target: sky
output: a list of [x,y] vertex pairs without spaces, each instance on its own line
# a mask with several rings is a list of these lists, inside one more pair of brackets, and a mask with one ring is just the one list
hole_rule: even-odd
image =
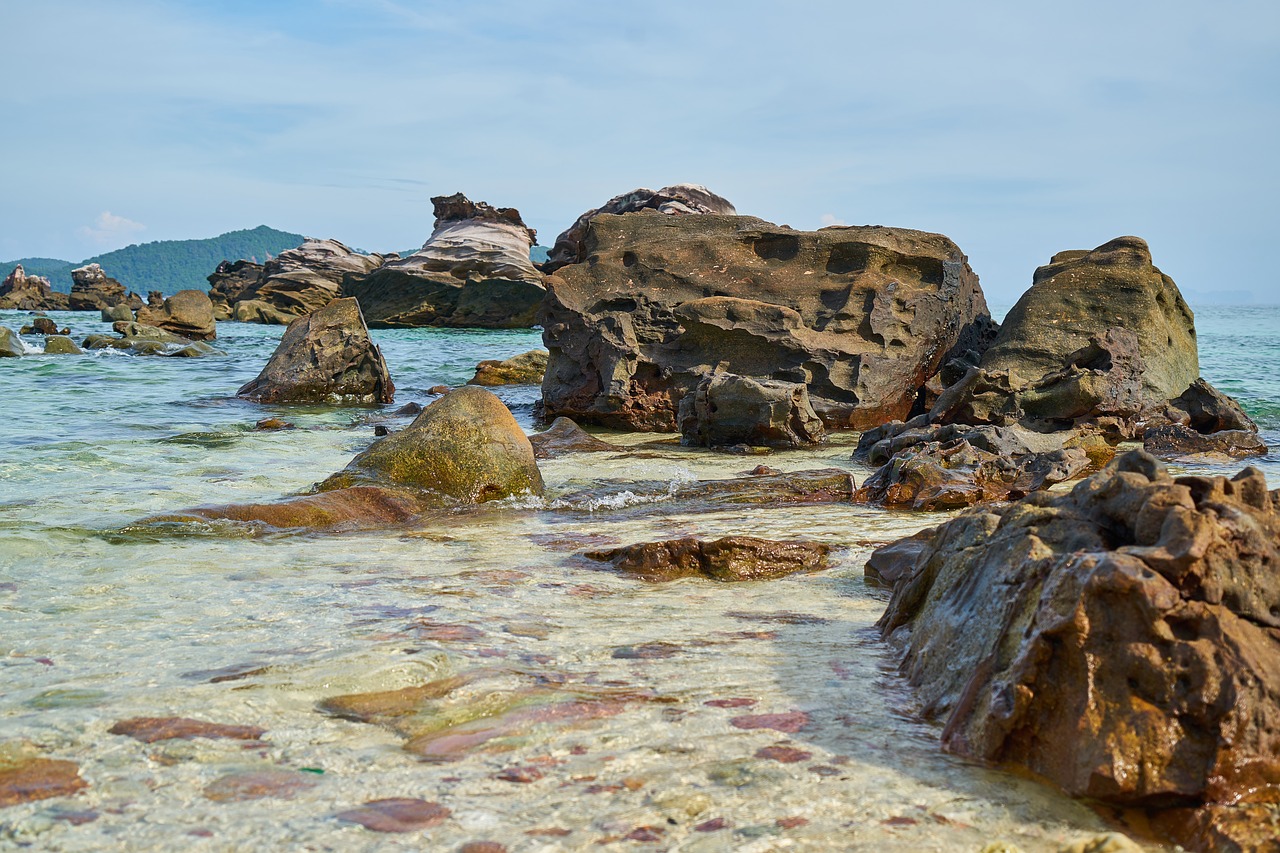
[[0,112],[5,119],[0,138],[0,258],[40,256],[77,260],[132,243],[205,237],[262,224],[376,251],[415,249],[432,231],[431,196],[462,191],[474,200],[518,208],[546,245],[582,212],[633,188],[697,182],[728,198],[740,212],[806,230],[829,224],[883,224],[945,233],[967,254],[992,304],[1011,304],[1055,251],[1096,246],[1125,233],[1147,238],[1158,266],[1176,280],[1191,302],[1280,302],[1273,244],[1280,224],[1280,4],[1274,0],[1017,2],[668,0],[646,2],[335,0],[0,0]]

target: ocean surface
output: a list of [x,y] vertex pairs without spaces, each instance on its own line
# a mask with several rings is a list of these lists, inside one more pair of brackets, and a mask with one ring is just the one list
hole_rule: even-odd
[[[482,358],[506,358],[540,345],[537,331],[375,330],[397,385],[397,402],[382,409],[260,406],[232,396],[265,365],[283,329],[223,322],[217,343],[227,357],[189,360],[133,357],[111,352],[0,359],[0,757],[23,750],[77,762],[89,787],[76,795],[0,809],[0,850],[455,850],[467,841],[500,841],[510,850],[975,850],[1000,839],[1031,853],[1109,829],[1098,815],[1041,784],[940,754],[937,726],[921,722],[872,628],[887,595],[863,582],[863,564],[872,549],[940,519],[853,505],[693,508],[678,499],[689,480],[735,476],[762,462],[786,471],[837,465],[861,479],[871,472],[849,460],[854,436],[838,436],[824,449],[745,457],[682,449],[654,435],[605,435],[629,450],[545,461],[546,498],[507,501],[404,529],[330,536],[158,535],[128,530],[134,520],[195,505],[270,500],[304,489],[342,466],[373,439],[373,427],[406,401],[429,402],[429,387],[464,383]],[[735,534],[824,540],[837,547],[831,569],[812,575],[734,586],[695,579],[653,585],[612,574],[578,555],[590,548],[683,535]],[[1203,376],[1241,402],[1280,449],[1280,307],[1204,308],[1197,315]],[[373,799],[411,796],[442,804],[450,815],[431,828],[402,835],[373,832],[335,816]],[[263,728],[261,739],[136,740],[107,731],[122,719],[165,716]],[[369,723],[333,716],[317,706],[335,696],[412,687],[452,676],[449,687]],[[537,388],[497,390],[528,431]],[[105,328],[94,313],[53,314],[77,339]],[[1280,488],[1280,454],[1255,461]],[[296,429],[258,432],[254,423],[273,415]],[[26,315],[0,311],[0,323],[16,331]],[[1243,465],[1206,466],[1217,474]]]

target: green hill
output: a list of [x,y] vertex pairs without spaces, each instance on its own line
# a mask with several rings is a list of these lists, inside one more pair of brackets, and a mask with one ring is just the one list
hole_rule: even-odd
[[27,258],[0,264],[0,280],[19,263],[29,275],[42,275],[49,279],[55,290],[69,292],[72,284],[71,269],[90,263],[99,263],[108,275],[120,281],[128,289],[145,296],[149,291],[158,290],[167,296],[184,289],[208,289],[207,278],[222,260],[255,259],[260,262],[302,243],[305,237],[260,226],[254,229],[229,232],[217,237],[199,240],[172,240],[133,245],[74,263],[49,258]]

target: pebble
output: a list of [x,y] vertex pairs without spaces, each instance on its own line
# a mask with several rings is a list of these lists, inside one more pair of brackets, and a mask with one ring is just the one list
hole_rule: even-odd
[[125,735],[145,743],[152,743],[163,739],[221,738],[245,740],[258,740],[267,730],[258,727],[217,724],[188,718],[174,717],[157,718],[139,717],[118,722],[108,731],[112,734]]
[[526,784],[531,783],[543,778],[543,774],[537,767],[529,766],[521,766],[507,768],[497,774],[494,778],[504,781]]

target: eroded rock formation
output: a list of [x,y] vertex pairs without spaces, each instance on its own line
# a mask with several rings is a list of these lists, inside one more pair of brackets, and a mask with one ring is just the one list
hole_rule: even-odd
[[432,198],[436,218],[433,232],[420,250],[404,258],[391,259],[369,274],[349,276],[343,292],[358,299],[371,327],[416,327],[427,326],[505,328],[521,328],[533,325],[535,311],[544,294],[543,277],[529,258],[537,234],[524,224],[515,208],[495,208],[483,202],[472,202],[461,194]]
[[548,279],[548,296],[538,317],[551,358],[543,388],[544,414],[625,429],[675,431],[679,403],[704,378],[718,372],[806,385],[812,405],[828,427],[865,428],[910,414],[926,382],[946,360],[967,350],[981,351],[993,328],[978,281],[960,250],[943,235],[877,226],[829,228],[803,233],[753,218],[721,215],[669,216],[647,212],[622,216],[602,214],[587,221],[582,241],[591,262],[564,266]]
[[[294,320],[328,304],[339,296],[344,276],[362,275],[378,267],[384,260],[381,255],[365,255],[354,251],[337,240],[308,238],[301,246],[283,252],[263,265],[259,279],[241,290],[232,310],[232,318],[239,321],[286,325]],[[234,266],[225,270],[222,286],[229,290],[252,273],[251,267],[246,266],[235,272]]]
[[793,448],[817,445],[825,439],[825,428],[810,404],[807,388],[804,384],[770,380],[760,381],[732,374],[717,374],[704,378],[681,402],[678,412],[682,443],[688,446],[719,447],[741,445]]
[[158,292],[152,292],[148,305],[138,309],[136,319],[138,323],[159,328],[190,340],[205,341],[216,339],[216,325],[212,301],[204,291],[191,289],[181,291],[166,299]]
[[99,311],[119,305],[125,305],[134,310],[143,306],[142,299],[132,292],[127,293],[123,284],[107,275],[99,264],[93,263],[72,270],[73,285],[69,297],[69,310],[78,311]]
[[393,401],[395,389],[381,351],[372,341],[356,300],[347,298],[335,300],[324,307],[291,322],[275,351],[259,376],[239,389],[236,395],[262,403],[298,403],[385,404]]
[[1269,491],[1262,473],[1250,467],[1234,477],[1172,476],[1150,455],[1131,451],[1064,494],[1037,493],[1007,507],[971,510],[935,529],[896,586],[880,628],[902,651],[902,671],[917,689],[927,716],[946,720],[943,748],[976,759],[1026,768],[1070,793],[1119,806],[1153,809],[1179,842],[1197,849],[1223,849],[1236,810],[1275,800],[1280,777],[1280,491]]
[[548,255],[548,260],[542,267],[548,274],[565,265],[580,262],[585,259],[584,240],[590,221],[601,214],[624,214],[650,210],[670,215],[708,214],[734,215],[738,212],[728,200],[699,185],[691,184],[675,184],[656,191],[639,188],[615,197],[599,207],[583,213],[569,228],[558,236]]
[[207,279],[210,285],[208,294],[214,306],[215,320],[230,320],[233,316],[235,303],[244,297],[245,293],[257,284],[262,277],[263,265],[252,261],[242,259],[234,262],[224,260]]
[[28,276],[21,265],[16,265],[0,285],[0,309],[7,309],[33,311],[69,310],[69,295],[53,291],[50,281],[40,276]]

